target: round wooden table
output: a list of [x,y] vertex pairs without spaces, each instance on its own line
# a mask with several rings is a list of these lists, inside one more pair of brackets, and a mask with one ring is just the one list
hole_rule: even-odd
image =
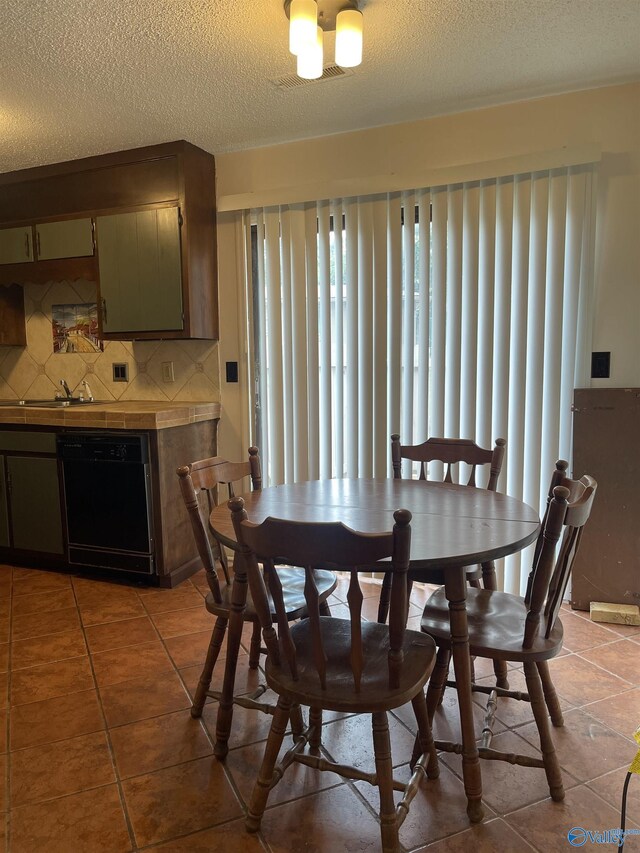
[[[441,567],[445,569],[445,592],[450,609],[454,671],[458,691],[462,736],[463,772],[469,818],[475,822],[483,818],[481,776],[472,709],[471,677],[467,628],[465,567],[497,559],[522,549],[536,539],[539,528],[538,513],[525,503],[505,495],[481,489],[436,482],[388,479],[345,479],[311,481],[273,487],[242,495],[249,520],[259,523],[269,516],[293,520],[322,522],[339,521],[361,532],[378,532],[392,529],[394,510],[404,507],[412,512],[411,569]],[[234,549],[236,545],[230,514],[225,503],[214,509],[210,517],[211,530],[221,542]],[[226,673],[223,691],[230,700],[219,705],[224,719],[217,734],[217,741],[228,739],[232,709],[234,662],[233,673]],[[241,613],[246,597],[246,574],[238,560],[234,582],[237,586],[236,609]],[[242,624],[234,632],[230,621],[228,660],[237,658]],[[221,745],[226,753],[226,741]]]

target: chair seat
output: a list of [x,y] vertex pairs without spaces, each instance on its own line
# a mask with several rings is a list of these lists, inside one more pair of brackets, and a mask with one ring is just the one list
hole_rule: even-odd
[[[505,592],[468,588],[466,603],[470,651],[475,656],[517,662],[547,660],[554,657],[562,648],[563,630],[559,617],[548,639],[539,633],[530,649],[523,649],[522,645],[527,609],[523,598]],[[434,638],[439,646],[451,647],[451,630],[448,604],[443,588],[435,591],[428,600],[423,612],[421,630]],[[542,618],[541,629],[545,625]]]
[[[291,620],[298,619],[305,615],[307,610],[304,594],[305,574],[303,569],[287,567],[278,567],[278,573],[283,589],[283,596],[286,612]],[[231,605],[232,592],[233,584],[221,585],[222,603],[216,602],[211,591],[206,595],[205,604],[208,611],[217,616],[228,616]],[[337,577],[332,571],[317,569],[313,571],[315,582],[318,589],[320,601],[325,601],[337,586]],[[244,621],[258,621],[249,588],[247,590],[246,608],[244,614]],[[273,602],[269,596],[272,612],[275,617]]]
[[431,673],[435,659],[435,645],[432,639],[416,631],[406,630],[403,647],[404,656],[399,687],[390,689],[388,672],[389,626],[373,622],[362,622],[362,641],[365,657],[360,692],[356,693],[350,664],[351,642],[351,622],[347,620],[321,616],[320,623],[326,656],[329,661],[327,668],[327,680],[331,685],[331,692],[321,689],[318,673],[313,664],[314,659],[310,620],[304,620],[291,627],[291,637],[296,647],[299,666],[297,681],[293,679],[283,654],[279,666],[268,655],[265,670],[267,685],[278,694],[285,695],[294,702],[327,710],[350,712],[373,712],[390,710],[408,702],[423,688]]

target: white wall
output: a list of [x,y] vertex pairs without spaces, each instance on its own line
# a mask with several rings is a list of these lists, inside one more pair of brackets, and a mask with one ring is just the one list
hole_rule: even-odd
[[[551,97],[409,123],[217,156],[217,190],[219,198],[249,193],[277,193],[306,186],[314,193],[319,185],[357,180],[362,186],[379,184],[381,176],[423,174],[429,170],[594,144],[602,149],[602,159],[598,181],[593,350],[611,350],[611,378],[592,383],[613,386],[640,386],[640,158],[640,83]],[[240,360],[236,303],[238,239],[231,214],[221,214],[219,224],[221,339],[220,350],[223,415],[220,452],[240,459],[247,451],[242,445],[241,418],[244,411],[240,388],[225,383],[224,360]]]

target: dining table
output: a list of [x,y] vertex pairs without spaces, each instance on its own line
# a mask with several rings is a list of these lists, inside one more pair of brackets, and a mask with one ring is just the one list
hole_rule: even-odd
[[[448,483],[419,480],[376,478],[343,478],[308,481],[269,487],[242,495],[248,518],[257,524],[269,517],[300,521],[327,522],[339,521],[357,531],[373,533],[390,530],[393,525],[393,512],[399,508],[408,509],[412,514],[410,568],[415,569],[441,568],[444,572],[445,593],[449,606],[452,642],[452,654],[460,717],[462,768],[469,820],[477,822],[483,819],[481,771],[473,719],[472,685],[466,606],[466,567],[498,559],[520,551],[536,539],[540,526],[538,511],[520,500],[501,493]],[[231,728],[235,672],[242,631],[242,612],[246,603],[247,587],[246,569],[241,559],[236,559],[225,672],[216,728],[216,756],[225,756]],[[211,530],[220,543],[232,549],[237,548],[230,511],[224,502],[210,513]]]

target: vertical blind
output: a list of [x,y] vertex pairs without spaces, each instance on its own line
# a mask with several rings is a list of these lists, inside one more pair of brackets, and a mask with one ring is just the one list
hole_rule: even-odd
[[[585,382],[591,268],[593,166],[578,166],[488,180],[366,197],[327,200],[250,211],[253,247],[249,284],[253,290],[255,337],[253,355],[257,393],[256,439],[260,444],[267,484],[333,477],[382,477],[390,475],[390,434],[399,431],[403,444],[420,443],[430,436],[470,438],[489,448],[497,436],[507,439],[507,454],[499,489],[542,509],[556,458],[570,458],[572,388]],[[523,592],[527,553],[508,558],[498,570],[505,590]],[[435,464],[430,476],[442,473]]]

